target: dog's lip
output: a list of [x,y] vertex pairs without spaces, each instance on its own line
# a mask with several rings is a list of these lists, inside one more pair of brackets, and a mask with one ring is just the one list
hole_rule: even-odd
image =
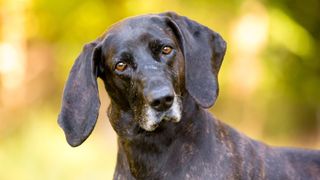
[[140,126],[139,125],[139,129],[137,131],[138,134],[142,134],[149,135],[155,134],[163,130],[165,125],[168,123],[170,123],[166,121],[162,121],[158,123],[152,125],[152,130],[147,130],[144,128]]
[[176,116],[172,114],[172,110],[170,108],[169,110],[159,113],[159,121],[157,122],[161,123],[163,121],[168,121],[177,122],[177,117],[174,117]]
[[162,112],[160,116],[158,121],[152,124],[150,128],[149,126],[149,129],[146,129],[142,127],[141,128],[148,132],[153,132],[159,128],[161,126],[162,126],[167,123],[171,122],[175,123],[179,122],[178,117],[172,116],[174,115],[169,115],[170,113],[170,111],[165,111],[167,112]]
[[162,123],[163,120],[166,121],[178,122],[177,117],[173,116],[170,116],[164,115],[161,120]]

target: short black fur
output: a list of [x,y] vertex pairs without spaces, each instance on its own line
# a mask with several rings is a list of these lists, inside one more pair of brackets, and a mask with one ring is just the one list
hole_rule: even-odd
[[[65,87],[61,112],[59,116],[59,123],[65,132],[68,143],[72,146],[78,146],[89,136],[96,122],[98,115],[99,103],[96,78],[101,78],[104,82],[111,101],[108,111],[108,116],[111,123],[118,136],[118,155],[114,179],[262,179],[320,179],[320,151],[315,151],[290,148],[274,148],[249,138],[211,116],[205,109],[213,105],[218,95],[218,74],[226,49],[226,43],[219,34],[202,25],[185,17],[170,12],[161,14],[153,14],[129,18],[114,25],[102,36],[95,41],[86,45],[74,64]],[[115,69],[115,64],[120,61],[126,63],[127,69],[119,71]],[[165,45],[172,47],[172,51],[169,55],[161,53],[161,48]],[[154,105],[163,105],[160,111]]]

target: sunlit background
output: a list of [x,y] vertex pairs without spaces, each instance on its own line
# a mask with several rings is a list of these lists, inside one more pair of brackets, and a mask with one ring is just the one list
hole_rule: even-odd
[[253,138],[275,145],[295,146],[320,149],[320,62],[319,58],[320,46],[320,0],[266,0],[262,1],[254,0],[193,0],[149,0],[123,0],[117,1],[101,0],[2,0],[0,3],[0,180],[51,180],[64,179],[68,180],[111,179],[114,170],[117,148],[115,135],[106,117],[106,109],[108,105],[108,98],[101,81],[99,81],[102,106],[99,119],[95,129],[89,139],[80,147],[72,148],[66,143],[64,135],[56,122],[60,106],[63,87],[69,71],[84,43],[91,41],[104,32],[108,26],[126,17],[140,14],[161,12],[170,10],[189,17],[219,32],[228,43],[228,50],[219,76],[221,88],[219,98],[215,106],[210,109],[218,118]]

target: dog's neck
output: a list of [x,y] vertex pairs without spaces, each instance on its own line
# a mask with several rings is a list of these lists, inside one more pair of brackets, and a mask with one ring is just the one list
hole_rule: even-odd
[[[117,166],[121,165],[124,166],[130,166],[130,170],[133,175],[143,174],[152,176],[156,175],[161,176],[159,170],[165,165],[167,169],[171,165],[167,162],[174,162],[170,158],[170,153],[172,149],[181,150],[181,157],[171,157],[172,158],[177,158],[179,162],[183,162],[182,156],[186,156],[184,158],[188,158],[187,154],[193,152],[187,152],[189,147],[200,147],[204,144],[199,144],[206,134],[210,126],[207,121],[207,112],[198,106],[190,96],[185,96],[182,102],[184,108],[183,109],[181,121],[179,123],[165,122],[153,132],[147,132],[141,129],[139,126],[132,122],[132,114],[129,112],[118,112],[111,107],[109,115],[112,124],[118,135],[119,154],[123,156],[118,158]],[[159,163],[150,163],[150,161],[154,161]],[[126,153],[126,158],[122,155]],[[176,147],[181,145],[185,147]],[[124,132],[120,130],[127,130]],[[178,154],[175,152],[171,154]]]

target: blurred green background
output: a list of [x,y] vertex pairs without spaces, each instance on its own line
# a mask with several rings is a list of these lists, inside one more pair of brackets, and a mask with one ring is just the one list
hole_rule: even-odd
[[252,0],[196,0],[174,0],[170,1],[152,0],[122,0],[118,1],[100,0],[1,0],[0,5],[0,180],[71,179],[111,179],[115,165],[116,153],[116,137],[106,117],[106,109],[108,105],[108,98],[101,81],[99,81],[102,104],[99,120],[93,133],[84,144],[76,148],[69,147],[62,131],[56,123],[63,87],[69,71],[75,59],[85,43],[93,40],[100,35],[112,24],[126,17],[147,13],[156,13],[170,10],[189,17],[219,32],[228,43],[228,50],[219,76],[221,88],[220,97],[211,111],[220,119],[255,139],[261,140],[273,145],[294,146],[320,149],[320,62],[319,58],[320,46],[320,0],[266,0],[262,1]]

